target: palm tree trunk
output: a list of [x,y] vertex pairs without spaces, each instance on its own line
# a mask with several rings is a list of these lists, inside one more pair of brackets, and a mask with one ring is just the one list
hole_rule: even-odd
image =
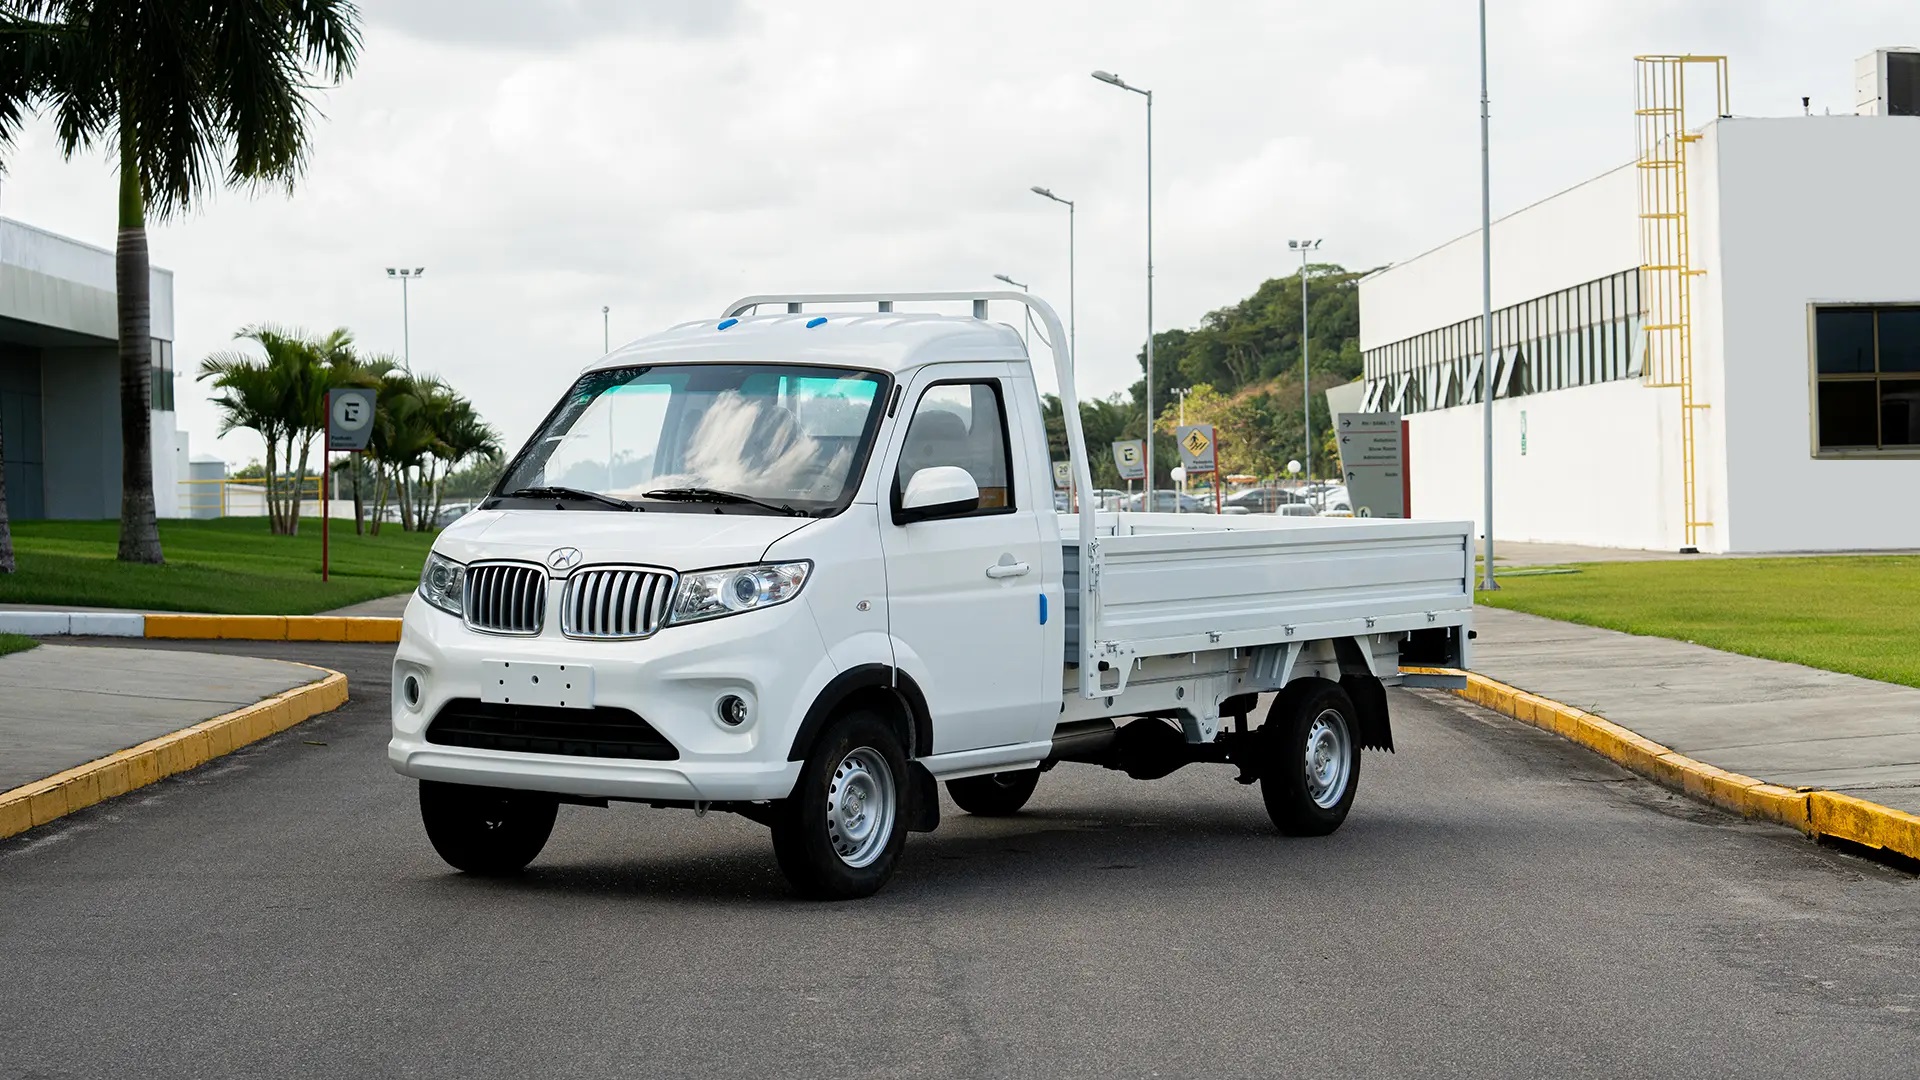
[[280,531],[276,485],[279,443],[277,434],[268,436],[266,444],[265,479],[262,490],[271,533],[277,535]]
[[356,535],[363,535],[365,530],[364,509],[361,488],[361,459],[358,453],[349,454],[348,461],[351,472],[351,482],[354,510]]
[[11,574],[17,570],[10,534],[10,521],[8,513],[5,474],[4,428],[0,426],[0,573]]
[[119,132],[120,158],[120,198],[116,261],[116,289],[118,316],[122,461],[122,494],[118,560],[157,565],[164,561],[159,535],[153,488],[151,395],[152,361],[150,270],[144,215],[143,189],[136,152],[136,129],[123,111]]
[[312,439],[311,433],[297,436],[300,440],[299,461],[291,494],[291,504],[288,516],[288,536],[298,536],[300,511],[304,493],[304,480],[307,470]]

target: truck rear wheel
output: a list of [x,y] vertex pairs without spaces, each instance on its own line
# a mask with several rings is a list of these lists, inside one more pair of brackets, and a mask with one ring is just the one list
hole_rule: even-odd
[[907,762],[891,727],[873,713],[856,710],[843,715],[826,728],[810,750],[793,793],[777,805],[771,824],[775,855],[782,872],[802,895],[820,899],[851,899],[875,894],[890,878],[905,841],[904,793],[908,779]]
[[1261,781],[1262,795],[1271,820],[1282,833],[1291,836],[1322,836],[1332,833],[1344,822],[1353,801],[1360,773],[1359,725],[1355,708],[1347,693],[1333,682],[1316,679],[1278,694],[1262,727],[1264,766]]
[[539,793],[463,785],[424,780],[420,782],[421,818],[434,849],[449,865],[464,872],[486,877],[518,873],[538,855],[550,836],[557,814],[557,799]]
[[1029,800],[1036,788],[1040,770],[1035,768],[958,779],[946,782],[948,794],[961,809],[975,816],[1008,816],[1018,812]]

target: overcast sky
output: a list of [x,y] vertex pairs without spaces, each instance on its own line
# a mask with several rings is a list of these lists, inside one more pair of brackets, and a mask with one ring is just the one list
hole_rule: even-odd
[[[686,319],[711,316],[736,295],[772,290],[990,288],[998,271],[1026,282],[1067,311],[1066,210],[1027,191],[1037,183],[1078,202],[1080,392],[1100,396],[1131,384],[1144,331],[1144,101],[1087,77],[1100,67],[1154,91],[1156,326],[1185,326],[1293,268],[1287,237],[1325,237],[1324,259],[1357,268],[1402,260],[1478,226],[1476,8],[1472,0],[1035,0],[997,5],[847,0],[365,0],[363,62],[349,84],[321,95],[311,165],[296,194],[220,194],[192,216],[152,228],[152,259],[175,272],[179,417],[194,447],[242,463],[260,451],[245,433],[214,442],[218,418],[191,373],[241,325],[262,320],[320,330],[346,325],[371,349],[401,350],[401,295],[384,266],[426,266],[412,293],[413,366],[449,377],[516,446],[577,371],[601,353],[601,305],[609,306],[615,344]],[[1816,110],[1851,111],[1854,58],[1920,36],[1912,0],[1492,0],[1494,213],[1520,208],[1632,157],[1632,54],[1659,51],[1730,54],[1735,113],[1788,116],[1810,95]],[[104,157],[61,162],[45,121],[25,130],[0,191],[0,213],[104,246],[114,243],[115,179]]]

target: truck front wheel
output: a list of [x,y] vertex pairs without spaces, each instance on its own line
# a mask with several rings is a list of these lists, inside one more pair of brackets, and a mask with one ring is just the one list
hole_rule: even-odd
[[461,871],[482,876],[496,876],[518,873],[538,855],[551,833],[557,814],[557,799],[540,793],[463,785],[425,780],[420,782],[421,818],[434,849],[448,864]]
[[898,738],[885,722],[870,712],[856,711],[844,714],[826,728],[810,750],[793,793],[776,805],[771,826],[775,855],[782,872],[801,894],[817,899],[852,899],[877,893],[891,875],[905,842],[904,792],[908,777],[907,763]]
[[1344,822],[1353,801],[1360,773],[1357,711],[1347,693],[1333,682],[1315,679],[1287,689],[1276,697],[1261,730],[1263,741],[1262,795],[1271,820],[1282,833],[1292,836],[1323,836],[1333,832]]
[[1040,770],[1034,768],[958,779],[947,782],[947,791],[957,805],[970,814],[978,816],[1008,816],[1017,812],[1028,802],[1036,788]]

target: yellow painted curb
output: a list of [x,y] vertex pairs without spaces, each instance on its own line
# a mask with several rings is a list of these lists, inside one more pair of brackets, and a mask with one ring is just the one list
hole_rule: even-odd
[[145,617],[144,637],[191,640],[276,640],[322,642],[398,643],[402,619],[389,617],[189,615],[153,614]]
[[264,700],[0,794],[0,840],[188,769],[344,704],[349,699],[346,676],[328,669],[302,665],[324,674],[321,679]]
[[1407,667],[1407,673],[1467,675],[1468,687],[1455,693],[1485,707],[1574,741],[1641,775],[1693,797],[1750,818],[1785,824],[1814,837],[1832,837],[1920,859],[1920,816],[1833,791],[1794,789],[1727,771],[1679,753],[1594,714],[1519,689],[1475,673],[1443,669]]

